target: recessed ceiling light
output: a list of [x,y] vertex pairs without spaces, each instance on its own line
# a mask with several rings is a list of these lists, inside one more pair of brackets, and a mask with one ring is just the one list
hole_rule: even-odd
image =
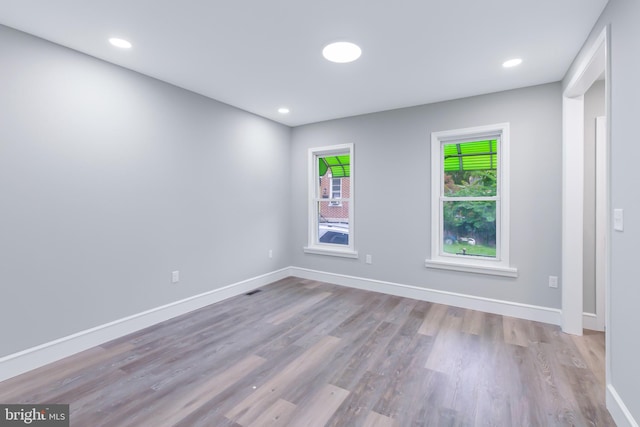
[[127,49],[131,48],[132,44],[128,41],[123,39],[117,38],[110,38],[109,41],[112,45],[120,48]]
[[281,114],[287,114],[291,111],[288,109],[290,108],[282,107],[278,109],[278,112]]
[[325,46],[322,52],[326,60],[337,63],[348,63],[357,60],[361,55],[361,49],[357,44],[341,41],[343,42],[336,42]]
[[504,66],[502,67],[509,68],[514,67],[519,65],[522,63],[522,59],[518,58],[514,58],[506,61],[502,64]]

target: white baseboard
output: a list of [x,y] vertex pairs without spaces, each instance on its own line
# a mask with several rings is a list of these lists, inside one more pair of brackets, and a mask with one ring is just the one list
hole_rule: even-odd
[[178,316],[274,282],[289,276],[295,276],[355,288],[427,301],[557,325],[561,325],[561,310],[469,295],[430,289],[384,281],[337,274],[296,267],[288,267],[181,300],[83,331],[0,358],[0,381],[10,378],[104,343]]
[[496,314],[536,321],[557,325],[561,325],[561,310],[550,308],[468,295],[389,282],[325,272],[295,267],[290,267],[290,275],[306,279],[315,280],[355,288],[438,303]]
[[[561,310],[555,309],[424,288],[377,280],[325,272],[296,267],[288,267],[181,300],[71,335],[13,354],[0,358],[0,381],[2,381],[93,347],[172,318],[291,276],[320,281],[355,288],[487,312],[557,325],[561,325]],[[606,391],[606,406],[619,427],[640,427],[633,417],[613,386],[609,384]],[[595,314],[584,313],[584,325],[589,329],[589,322],[595,322]]]
[[86,330],[34,347],[0,358],[0,381],[2,381],[112,340],[175,317],[223,300],[249,291],[284,278],[290,276],[290,268],[284,268],[279,270],[255,277],[181,300]]
[[612,417],[618,427],[640,427],[638,423],[634,418],[613,386],[614,385],[608,384],[606,391],[606,406]]
[[585,313],[587,312],[583,313],[583,328],[586,329],[596,331],[600,331],[603,330],[599,327],[598,322],[597,315],[593,313]]

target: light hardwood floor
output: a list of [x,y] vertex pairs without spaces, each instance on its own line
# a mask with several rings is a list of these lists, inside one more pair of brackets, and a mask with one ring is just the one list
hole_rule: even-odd
[[604,381],[604,334],[587,331],[583,338],[563,334],[558,327],[534,322],[294,278],[288,278],[265,287],[257,294],[238,296],[154,326],[1,383],[0,403],[70,403],[72,427],[125,426],[319,426],[615,426],[605,406]]

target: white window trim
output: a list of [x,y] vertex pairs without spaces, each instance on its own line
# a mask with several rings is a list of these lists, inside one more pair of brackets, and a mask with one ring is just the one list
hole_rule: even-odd
[[[510,249],[509,245],[510,239],[509,196],[510,192],[509,153],[509,122],[490,125],[438,132],[431,134],[431,238],[431,257],[425,260],[425,266],[431,268],[512,277],[517,277],[518,273],[517,269],[511,266],[509,261]],[[497,215],[496,233],[497,255],[496,259],[481,259],[452,254],[446,254],[442,251],[443,233],[443,227],[441,213],[442,182],[443,176],[442,148],[445,143],[464,140],[481,140],[498,137],[500,141],[498,156],[498,180],[499,196],[496,203]]]
[[[316,148],[310,148],[308,151],[308,245],[302,249],[306,253],[352,258],[358,258],[358,253],[355,249],[355,243],[354,210],[355,202],[354,198],[355,192],[355,166],[354,143],[343,144]],[[317,204],[320,201],[328,201],[321,194],[317,194],[318,184],[318,157],[345,153],[348,152],[350,156],[350,198],[341,198],[341,202],[348,202],[349,210],[349,241],[348,245],[342,245],[321,243],[318,241]]]

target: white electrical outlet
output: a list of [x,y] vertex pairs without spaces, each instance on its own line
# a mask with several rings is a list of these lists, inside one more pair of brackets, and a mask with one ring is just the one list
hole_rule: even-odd
[[549,287],[552,288],[558,288],[558,277],[556,276],[549,276]]
[[172,274],[172,283],[178,283],[179,281],[179,271],[173,271]]
[[367,264],[372,264],[372,255],[368,254],[367,254],[365,258],[366,265]]
[[273,250],[270,249],[268,252],[268,256],[270,259],[273,258]]

